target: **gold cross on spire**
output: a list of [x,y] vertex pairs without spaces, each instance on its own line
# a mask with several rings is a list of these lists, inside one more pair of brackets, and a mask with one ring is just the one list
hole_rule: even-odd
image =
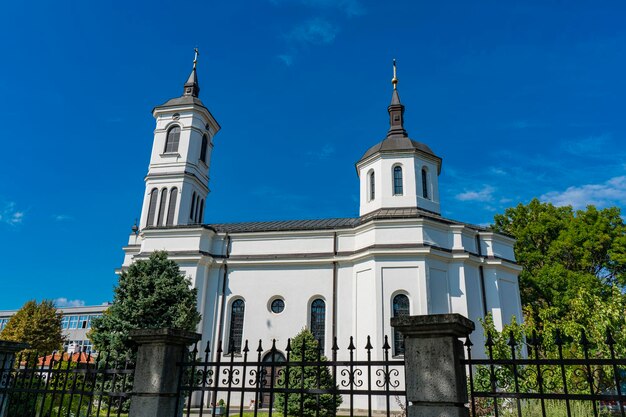
[[193,64],[193,69],[195,69],[197,64],[197,60],[199,53],[198,48],[194,48],[194,52],[195,52]]
[[391,81],[393,85],[394,90],[398,89],[397,88],[398,78],[397,79],[396,68],[396,59],[393,59],[393,77]]

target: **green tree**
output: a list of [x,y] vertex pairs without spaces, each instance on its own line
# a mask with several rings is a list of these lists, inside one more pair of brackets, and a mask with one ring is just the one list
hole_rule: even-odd
[[511,235],[516,239],[515,252],[518,263],[524,268],[520,275],[520,288],[523,305],[529,307],[534,319],[538,321],[541,309],[552,308],[552,314],[561,317],[566,313],[571,301],[582,289],[604,301],[614,296],[613,285],[623,290],[626,283],[626,229],[619,208],[615,207],[599,210],[590,205],[584,210],[574,211],[571,206],[559,207],[533,199],[529,204],[507,209],[504,214],[495,216],[492,228],[496,231]]
[[200,320],[200,315],[197,310],[197,289],[191,287],[191,282],[183,275],[175,262],[168,259],[166,252],[159,251],[151,254],[148,260],[140,260],[134,263],[125,271],[121,273],[118,284],[114,289],[114,297],[112,305],[107,309],[101,318],[94,319],[89,336],[97,350],[110,353],[111,360],[122,360],[126,357],[134,358],[137,350],[129,339],[129,331],[135,329],[148,329],[171,328],[194,331]]
[[56,350],[61,350],[64,340],[61,327],[61,313],[57,311],[52,301],[44,300],[38,304],[34,299],[27,302],[11,317],[6,326],[0,334],[0,339],[4,340],[28,343],[31,348],[24,351],[25,353],[34,352],[40,355],[46,355],[51,353]]
[[[302,416],[306,417],[319,416],[324,417],[335,416],[337,409],[342,402],[341,395],[337,394],[295,394],[275,394],[275,408],[280,412],[284,411],[285,400],[287,404],[287,415],[292,416]],[[320,389],[333,390],[338,388],[333,383],[332,374],[327,366],[307,366],[301,367],[295,366],[289,368],[288,383],[288,388],[293,389],[299,388],[304,384],[304,389]],[[327,358],[319,353],[318,342],[309,330],[304,329],[291,340],[291,350],[289,362],[314,362],[318,361],[327,362]],[[278,380],[278,387],[285,387],[285,375]],[[303,402],[303,412],[300,413],[301,398]]]
[[[605,300],[583,288],[574,298],[569,300],[566,313],[561,315],[555,307],[541,308],[537,322],[531,316],[522,324],[518,324],[514,318],[510,324],[504,326],[501,332],[497,331],[490,314],[481,323],[486,334],[491,335],[493,359],[512,359],[511,337],[515,343],[515,354],[518,359],[527,354],[532,357],[536,354],[542,359],[556,359],[560,358],[557,336],[558,331],[562,354],[565,359],[582,359],[585,355],[582,340],[583,331],[588,341],[587,352],[590,358],[611,358],[610,346],[605,342],[608,329],[615,341],[613,348],[616,357],[624,357],[626,353],[626,334],[623,330],[626,326],[626,300],[615,285],[612,289],[612,296]],[[570,392],[575,392],[574,386],[584,393],[589,392],[586,384],[587,372],[585,367],[568,366],[564,368]],[[614,379],[613,369],[592,366],[591,375],[599,387],[612,387]],[[503,366],[497,373],[498,387],[512,389],[514,381],[513,368]],[[536,373],[519,371],[519,381],[521,392],[530,391],[537,387]],[[558,372],[546,372],[542,374],[546,387],[551,387],[557,392],[562,392],[563,386],[562,375]],[[489,367],[479,367],[476,382],[480,389],[490,390]],[[538,351],[533,343],[533,337],[536,337]],[[524,342],[528,343],[530,351],[524,348]]]

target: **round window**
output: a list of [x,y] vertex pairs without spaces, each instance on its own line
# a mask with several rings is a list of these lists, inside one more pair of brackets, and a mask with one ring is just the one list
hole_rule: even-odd
[[281,313],[284,309],[285,305],[284,301],[281,299],[276,299],[271,302],[271,310],[272,312],[277,314]]

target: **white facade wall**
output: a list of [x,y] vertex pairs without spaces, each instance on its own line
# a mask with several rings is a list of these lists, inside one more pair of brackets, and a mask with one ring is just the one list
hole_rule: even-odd
[[[459,313],[477,322],[477,339],[483,338],[477,320],[483,317],[483,304],[492,315],[498,329],[515,315],[518,320],[521,316],[517,276],[520,269],[512,259],[504,259],[495,253],[506,254],[506,245],[512,245],[512,240],[487,232],[479,232],[461,224],[448,224],[421,218],[396,220],[374,220],[353,229],[218,234],[209,228],[199,227],[169,228],[144,230],[126,249],[136,255],[127,257],[126,266],[135,259],[146,258],[154,250],[167,250],[199,291],[199,308],[202,314],[203,343],[211,340],[214,349],[220,339],[224,341],[223,349],[227,349],[231,303],[238,298],[245,300],[244,338],[255,342],[276,339],[279,347],[310,323],[310,302],[321,297],[326,303],[326,352],[331,352],[333,328],[341,346],[345,346],[350,336],[354,336],[356,346],[364,346],[368,335],[378,353],[386,335],[391,338],[390,322],[393,296],[402,292],[409,297],[411,314]],[[274,297],[281,297],[285,303],[285,311],[279,315],[269,311],[269,304]],[[477,236],[485,253],[480,256],[476,252]]]

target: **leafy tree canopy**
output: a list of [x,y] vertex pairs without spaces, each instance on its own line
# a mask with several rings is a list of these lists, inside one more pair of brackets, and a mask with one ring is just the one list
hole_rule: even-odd
[[41,355],[46,355],[51,353],[56,350],[61,350],[64,340],[61,327],[61,313],[57,311],[52,301],[45,300],[38,304],[34,299],[27,302],[11,317],[6,326],[0,334],[0,339],[4,340],[28,343],[31,347],[26,351],[33,351]]
[[194,331],[200,320],[200,315],[197,310],[197,289],[191,287],[191,282],[181,273],[177,264],[167,258],[167,253],[161,251],[152,253],[148,260],[140,260],[134,263],[120,275],[118,284],[114,289],[114,298],[112,304],[101,317],[92,321],[92,330],[89,335],[97,350],[109,352],[115,360],[127,357],[134,357],[135,348],[129,338],[130,330],[139,328],[146,329],[171,328]]
[[495,216],[492,229],[516,237],[515,252],[518,263],[524,268],[520,275],[520,287],[522,304],[530,308],[533,318],[538,319],[540,311],[544,308],[551,308],[551,315],[561,317],[567,312],[573,299],[577,297],[580,290],[584,290],[604,301],[616,294],[611,287],[616,286],[622,291],[626,285],[626,228],[620,214],[620,209],[616,207],[599,210],[592,205],[583,210],[574,211],[571,206],[559,207],[533,199],[530,203],[507,209],[504,214]]

